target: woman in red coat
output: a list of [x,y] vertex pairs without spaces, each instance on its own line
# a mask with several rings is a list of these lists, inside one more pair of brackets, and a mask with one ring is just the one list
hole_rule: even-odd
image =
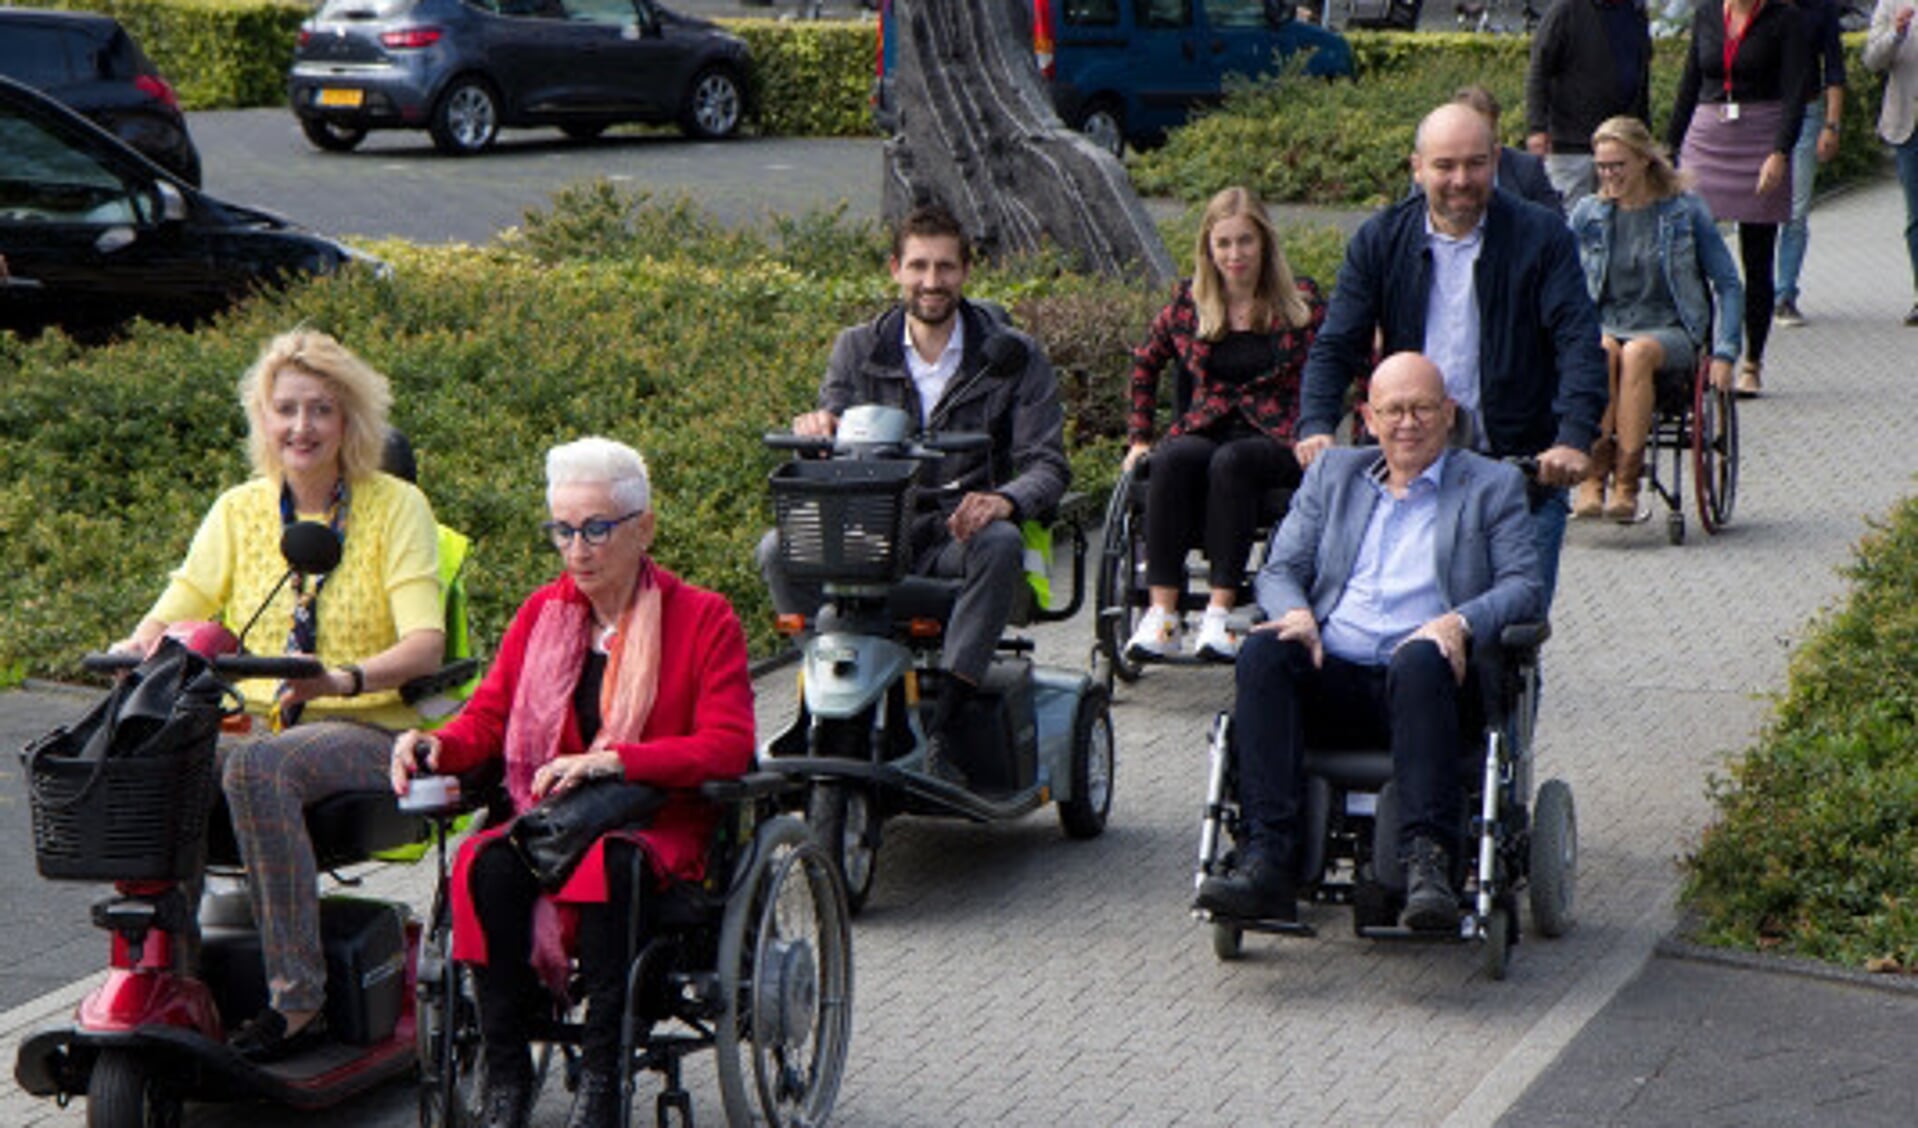
[[754,755],[753,699],[743,630],[724,597],[687,584],[654,564],[649,555],[656,528],[645,465],[637,451],[608,439],[590,438],[555,448],[548,455],[549,536],[564,560],[565,572],[522,604],[483,683],[458,717],[436,734],[407,732],[395,743],[392,770],[394,789],[404,795],[422,743],[426,770],[457,774],[499,756],[516,812],[598,777],[619,777],[677,791],[646,830],[602,837],[559,891],[546,896],[498,827],[465,844],[453,880],[454,957],[473,965],[485,1048],[484,1125],[523,1128],[528,1118],[532,1074],[525,1020],[542,981],[564,983],[568,939],[577,955],[588,1001],[581,1080],[569,1127],[615,1124],[620,1079],[618,1058],[631,888],[623,878],[637,849],[658,881],[699,879],[717,813],[690,792],[704,781],[742,775]]

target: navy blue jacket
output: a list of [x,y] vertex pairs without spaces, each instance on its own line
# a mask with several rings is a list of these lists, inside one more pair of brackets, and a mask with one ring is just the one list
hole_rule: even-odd
[[[1493,456],[1532,455],[1558,444],[1589,451],[1609,396],[1597,312],[1587,291],[1572,233],[1558,214],[1495,188],[1485,218],[1484,244],[1474,270],[1481,325],[1480,410]],[[1349,242],[1323,327],[1315,340],[1303,372],[1297,437],[1332,433],[1343,414],[1347,389],[1371,369],[1375,331],[1383,334],[1383,356],[1405,351],[1423,352],[1431,264],[1426,245],[1426,200],[1421,193],[1392,205],[1367,220]]]

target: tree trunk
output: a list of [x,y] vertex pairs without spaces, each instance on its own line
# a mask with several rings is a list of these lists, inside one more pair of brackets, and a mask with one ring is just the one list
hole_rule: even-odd
[[889,223],[923,203],[939,203],[954,213],[982,252],[991,254],[1035,252],[1050,243],[1075,258],[1082,269],[1169,286],[1176,268],[1120,162],[1060,122],[1034,58],[1030,0],[894,0],[891,10],[895,46],[889,70],[898,131],[886,146],[883,208]]

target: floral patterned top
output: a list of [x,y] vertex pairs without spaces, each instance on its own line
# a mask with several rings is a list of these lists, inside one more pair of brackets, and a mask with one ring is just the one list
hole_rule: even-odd
[[1214,343],[1198,337],[1198,313],[1188,280],[1177,285],[1172,301],[1155,317],[1145,341],[1134,351],[1134,367],[1130,378],[1131,404],[1128,431],[1132,443],[1152,441],[1159,375],[1170,360],[1191,377],[1192,395],[1186,410],[1168,429],[1168,436],[1205,432],[1237,415],[1274,440],[1290,444],[1298,410],[1300,378],[1310,346],[1325,317],[1325,303],[1314,281],[1300,276],[1296,283],[1307,302],[1310,316],[1307,326],[1277,330],[1273,335],[1272,370],[1243,383],[1229,384],[1209,377],[1206,365]]

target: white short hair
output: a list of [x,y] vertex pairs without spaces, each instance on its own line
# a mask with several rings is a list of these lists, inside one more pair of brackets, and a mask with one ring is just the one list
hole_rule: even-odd
[[606,483],[615,502],[627,511],[643,511],[651,508],[649,472],[644,459],[637,450],[623,443],[597,436],[591,436],[554,447],[548,451],[546,462],[547,494],[550,506],[556,487],[579,483]]

